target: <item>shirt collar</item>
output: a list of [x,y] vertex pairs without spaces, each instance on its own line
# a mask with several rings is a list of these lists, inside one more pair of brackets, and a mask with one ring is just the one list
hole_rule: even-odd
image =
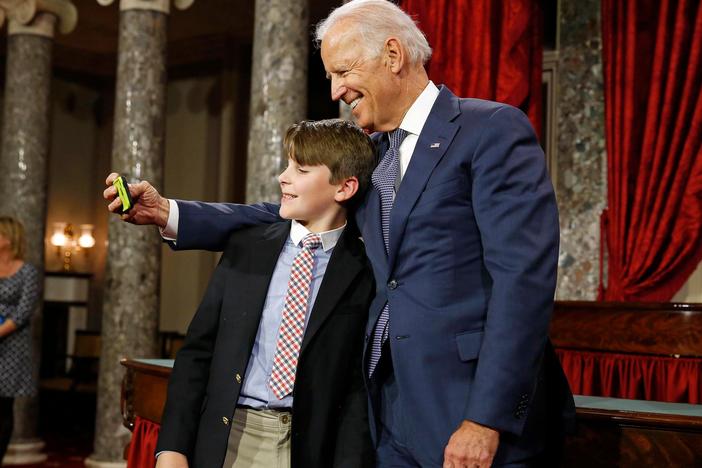
[[[316,233],[320,236],[322,243],[322,249],[326,252],[334,248],[347,224],[345,222],[344,225],[338,228],[324,232]],[[291,240],[296,246],[300,246],[302,241],[307,235],[311,233],[305,226],[295,220],[292,220],[290,235]]]
[[424,125],[439,94],[439,88],[430,80],[426,87],[414,102],[405,115],[399,127],[414,135],[419,135]]

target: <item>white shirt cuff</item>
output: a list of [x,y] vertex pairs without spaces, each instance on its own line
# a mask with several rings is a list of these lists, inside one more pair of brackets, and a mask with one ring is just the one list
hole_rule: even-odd
[[163,239],[170,241],[176,242],[177,238],[179,217],[179,212],[178,205],[173,199],[169,199],[169,214],[166,227],[162,229],[160,227],[160,233]]
[[161,451],[155,454],[155,458],[157,459],[161,454],[168,453],[179,453],[180,455],[180,452],[173,451],[169,450],[163,450],[165,451]]

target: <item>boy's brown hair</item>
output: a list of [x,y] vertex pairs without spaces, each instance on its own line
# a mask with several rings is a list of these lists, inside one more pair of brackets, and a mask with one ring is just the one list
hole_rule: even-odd
[[24,228],[21,222],[14,218],[5,216],[0,216],[0,235],[9,240],[14,259],[23,260],[24,258],[26,247],[26,242],[24,232]]
[[308,166],[325,165],[331,172],[330,183],[335,184],[349,177],[355,176],[359,182],[359,188],[352,200],[361,200],[359,194],[363,194],[369,185],[371,176],[376,164],[376,159],[374,145],[369,137],[360,127],[349,121],[338,119],[328,119],[316,121],[302,121],[289,127],[284,139],[284,147],[289,157],[299,164]]

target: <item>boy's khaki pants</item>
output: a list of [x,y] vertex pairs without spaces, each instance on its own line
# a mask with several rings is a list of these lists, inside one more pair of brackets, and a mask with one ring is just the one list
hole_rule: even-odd
[[228,442],[227,454],[222,468],[290,468],[291,413],[272,410],[257,410],[246,408],[236,407]]

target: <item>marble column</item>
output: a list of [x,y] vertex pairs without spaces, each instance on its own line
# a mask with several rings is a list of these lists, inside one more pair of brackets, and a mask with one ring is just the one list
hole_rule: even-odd
[[[43,278],[44,264],[44,246],[49,138],[51,71],[53,36],[57,27],[63,32],[70,32],[75,26],[78,17],[75,8],[68,0],[57,0],[50,3],[48,8],[30,1],[0,0],[0,26],[5,18],[9,18],[7,48],[6,75],[0,160],[0,214],[15,216],[24,224],[27,240],[27,261],[37,267]],[[14,409],[14,427],[11,443],[3,461],[6,465],[40,463],[47,458],[42,452],[44,444],[38,436],[38,397],[17,397]],[[33,340],[34,372],[38,381],[39,359],[41,352],[41,303],[31,323]]]
[[[86,467],[111,467],[126,466],[123,457],[124,449],[130,438],[130,432],[123,425],[120,409],[120,392],[123,375],[120,359],[127,357],[156,357],[158,346],[159,293],[161,248],[161,239],[156,229],[133,226],[111,216],[108,229],[108,251],[103,309],[101,358],[98,385],[96,428],[93,453],[86,461]],[[167,31],[167,19],[171,0],[120,0],[119,42],[112,159],[112,169],[122,174],[130,181],[148,180],[158,188],[162,188],[166,114],[165,103]],[[174,1],[176,6],[187,8],[193,1]],[[98,0],[107,6],[112,1]]]
[[251,89],[247,169],[247,183],[246,198],[248,202],[269,201],[279,201],[280,193],[277,177],[287,164],[282,145],[285,132],[291,124],[303,119],[306,114],[308,49],[311,38],[308,27],[308,0],[256,0]]
[[601,53],[602,46],[600,12],[600,0],[560,0],[560,42],[558,72],[559,94],[557,199],[559,203],[561,230],[561,241],[557,298],[563,300],[596,300],[599,277],[599,247],[600,243],[599,218],[606,203],[606,153],[604,127],[604,112],[603,77]]

